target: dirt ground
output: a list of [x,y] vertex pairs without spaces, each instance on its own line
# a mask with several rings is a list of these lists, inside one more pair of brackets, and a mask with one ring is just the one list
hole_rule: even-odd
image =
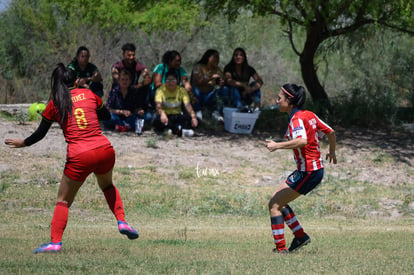
[[[143,136],[136,136],[132,133],[126,133],[104,132],[114,146],[117,156],[117,165],[132,167],[142,166],[148,164],[160,167],[161,171],[170,174],[177,173],[176,167],[199,167],[201,171],[209,173],[226,173],[240,168],[237,163],[253,161],[257,165],[269,166],[269,159],[265,157],[267,150],[259,143],[271,135],[271,133],[253,131],[252,135],[244,135],[227,133],[220,126],[213,129],[196,131],[195,136],[190,138],[163,138],[150,131],[144,132]],[[413,133],[401,131],[387,131],[355,128],[345,129],[334,127],[337,134],[337,154],[340,167],[336,176],[368,182],[375,182],[379,184],[392,185],[404,182],[414,185],[414,152]],[[0,136],[2,140],[0,166],[0,171],[8,170],[21,161],[22,152],[10,150],[4,143],[4,138],[25,138],[37,128],[38,122],[30,122],[24,126],[0,118]],[[57,124],[54,124],[44,140],[30,147],[23,149],[28,153],[39,155],[58,152],[64,157],[66,145],[61,131]],[[246,180],[256,184],[266,184],[269,176],[256,174]],[[391,159],[377,165],[373,165],[373,159],[391,155]],[[364,170],[356,175],[352,171],[357,168]],[[409,207],[414,209],[414,202]],[[291,151],[285,154],[290,157]]]

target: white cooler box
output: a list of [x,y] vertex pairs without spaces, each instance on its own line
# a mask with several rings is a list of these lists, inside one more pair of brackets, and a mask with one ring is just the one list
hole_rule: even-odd
[[246,134],[250,134],[252,131],[256,122],[256,121],[260,114],[260,111],[252,113],[247,113],[237,112],[237,108],[233,108],[223,107],[224,118],[224,122],[225,130],[232,133]]

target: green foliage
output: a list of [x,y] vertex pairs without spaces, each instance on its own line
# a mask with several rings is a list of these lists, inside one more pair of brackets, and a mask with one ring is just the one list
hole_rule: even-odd
[[[273,105],[278,88],[287,81],[304,85],[300,77],[299,63],[284,32],[287,28],[272,11],[280,6],[269,1],[253,1],[248,4],[244,1],[206,1],[201,6],[195,1],[178,0],[162,1],[116,1],[96,0],[90,1],[12,0],[9,10],[0,16],[0,52],[0,102],[7,103],[44,101],[48,98],[50,82],[50,72],[57,62],[69,63],[79,45],[87,45],[91,51],[92,60],[99,68],[104,78],[104,85],[107,91],[111,81],[108,67],[120,58],[120,48],[123,43],[134,42],[138,46],[137,56],[150,70],[160,62],[162,54],[169,49],[177,49],[183,55],[183,65],[189,74],[193,65],[207,48],[216,48],[221,54],[220,67],[228,63],[233,49],[240,46],[247,50],[249,63],[255,68],[264,80],[262,105]],[[347,121],[346,116],[370,115],[372,119],[392,122],[398,105],[408,106],[414,103],[413,81],[412,36],[404,35],[392,35],[377,27],[361,29],[348,35],[332,38],[321,44],[314,61],[319,79],[337,110],[338,121]],[[296,45],[303,45],[306,40],[306,28],[295,27],[293,40]],[[292,16],[300,16],[289,1],[282,1],[279,5]],[[354,13],[361,1],[352,1],[346,14]],[[400,4],[405,16],[410,16],[411,8],[404,2]],[[229,11],[237,11],[230,25],[224,15]],[[298,1],[311,11],[315,2]],[[338,1],[317,3],[337,8]],[[266,122],[262,119],[256,126],[266,128]],[[333,15],[327,9],[321,9],[325,16]],[[329,18],[333,24],[341,25],[339,21]],[[386,114],[386,120],[381,118]]]
[[[318,55],[318,49],[329,38],[340,36],[356,31],[366,25],[376,24],[379,26],[383,26],[414,34],[414,26],[412,16],[413,6],[404,1],[394,5],[390,2],[381,0],[369,1],[325,1],[321,0],[315,1],[255,1],[251,2],[226,0],[228,1],[200,1],[208,13],[220,12],[232,20],[243,13],[245,9],[254,14],[264,15],[273,14],[279,17],[282,24],[286,26],[293,51],[300,57],[301,71],[303,79],[314,101],[319,101],[319,107],[326,105],[326,109],[331,110],[327,94],[320,82],[316,70],[315,59]],[[298,29],[304,28],[306,32],[304,45],[298,44],[294,37],[299,34]]]
[[156,149],[159,148],[157,144],[158,144],[158,138],[156,137],[148,137],[147,139],[146,137],[145,143],[147,148],[152,148]]
[[133,22],[141,27],[141,29],[148,33],[155,33],[169,31],[175,32],[182,31],[189,33],[195,26],[204,24],[204,22],[200,16],[200,6],[190,1],[182,0],[171,0],[169,1],[165,1],[153,3],[147,3],[145,6],[146,8],[136,13]]
[[172,31],[183,30],[190,31],[193,26],[197,24],[200,13],[200,6],[185,0],[153,1],[145,1],[123,0],[118,1],[102,0],[94,0],[90,1],[80,0],[69,1],[65,0],[58,1],[44,0],[50,6],[55,8],[63,14],[65,18],[78,26],[83,24],[99,26],[101,28],[109,30],[116,26],[122,26],[126,29],[133,29],[139,26],[144,30],[150,33],[157,31],[166,30]]
[[92,25],[97,25],[105,29],[108,29],[114,26],[121,25],[130,25],[133,20],[134,12],[132,1],[128,0],[111,1],[107,0],[90,0],[92,1],[78,0],[68,1],[62,0],[58,1],[44,0],[50,7],[54,7],[56,11],[60,12],[63,18],[74,24],[73,26],[78,27],[83,24]]
[[29,115],[27,111],[22,109],[20,109],[20,111],[16,113],[16,115],[14,117],[17,123],[23,125],[25,125],[29,120]]
[[399,123],[397,115],[400,107],[411,103],[410,94],[414,84],[411,76],[414,66],[414,61],[407,57],[413,54],[413,49],[407,45],[414,43],[413,36],[397,34],[388,31],[380,32],[374,28],[365,28],[360,32],[356,32],[338,39],[336,46],[321,48],[325,53],[325,59],[321,60],[319,74],[327,90],[330,94],[334,110],[331,119],[344,126],[353,124],[366,125],[392,125]]

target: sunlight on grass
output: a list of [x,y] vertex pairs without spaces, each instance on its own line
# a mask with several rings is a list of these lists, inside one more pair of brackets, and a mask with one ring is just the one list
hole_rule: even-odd
[[[140,231],[140,239],[131,242],[118,232],[116,222],[94,177],[88,177],[78,194],[70,210],[69,220],[63,239],[63,250],[60,254],[34,255],[31,251],[50,239],[50,226],[64,160],[63,153],[47,153],[44,158],[33,158],[29,150],[11,151],[16,160],[27,159],[24,165],[14,165],[0,172],[2,181],[0,187],[0,264],[2,273],[11,274],[237,274],[412,274],[414,249],[413,207],[414,188],[411,182],[402,182],[380,178],[383,167],[396,164],[390,156],[377,151],[372,156],[367,152],[362,155],[367,167],[359,167],[328,164],[323,182],[313,192],[290,203],[303,227],[312,239],[312,243],[296,253],[285,255],[274,254],[267,203],[276,186],[294,169],[291,152],[282,151],[270,154],[254,143],[251,148],[260,148],[260,154],[249,155],[238,149],[231,155],[225,155],[227,166],[221,165],[214,157],[215,152],[202,149],[186,148],[183,140],[158,140],[154,157],[162,157],[162,146],[177,146],[191,162],[186,166],[172,158],[163,167],[150,159],[144,163],[134,154],[119,154],[112,178],[122,197],[128,222]],[[286,238],[289,245],[293,237],[289,229],[285,226]],[[375,169],[377,177],[366,176],[365,169]],[[399,163],[407,174],[412,173],[412,167]],[[342,161],[352,163],[352,153],[351,159]]]
[[[271,252],[273,244],[268,217],[217,216],[213,217],[193,218],[173,217],[161,219],[134,214],[129,216],[129,222],[138,228],[141,236],[138,240],[130,241],[118,233],[115,220],[108,219],[109,213],[97,212],[80,216],[72,215],[63,240],[63,251],[58,254],[34,255],[30,252],[43,241],[48,239],[49,229],[46,225],[49,219],[20,212],[13,214],[15,223],[4,223],[0,226],[2,249],[0,253],[1,265],[7,273],[35,273],[52,274],[58,271],[66,273],[77,272],[96,273],[147,274],[270,274],[275,268],[275,263],[287,273],[299,273],[314,274],[327,272],[344,274],[367,273],[410,274],[413,266],[411,259],[413,248],[414,231],[409,220],[404,220],[394,223],[377,220],[375,224],[359,219],[352,220],[322,219],[317,220],[305,218],[300,221],[312,238],[312,243],[296,253],[289,255],[276,255]],[[292,238],[291,233],[286,228],[286,238],[289,243]],[[97,217],[91,223],[88,216]],[[18,228],[20,234],[14,234]],[[297,264],[291,265],[292,260]]]

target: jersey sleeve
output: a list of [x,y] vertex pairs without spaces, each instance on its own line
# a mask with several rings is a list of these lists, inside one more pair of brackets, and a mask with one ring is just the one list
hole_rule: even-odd
[[304,123],[304,121],[300,118],[293,118],[289,126],[291,131],[292,139],[301,138],[307,139],[306,129]]
[[53,102],[53,100],[50,100],[45,109],[42,115],[43,118],[47,121],[51,123],[55,121],[58,121],[57,115],[57,111],[55,106]]
[[326,134],[327,134],[333,131],[333,129],[326,123],[322,120],[316,115],[315,114],[315,118],[317,121],[317,127],[318,131],[323,133]]

